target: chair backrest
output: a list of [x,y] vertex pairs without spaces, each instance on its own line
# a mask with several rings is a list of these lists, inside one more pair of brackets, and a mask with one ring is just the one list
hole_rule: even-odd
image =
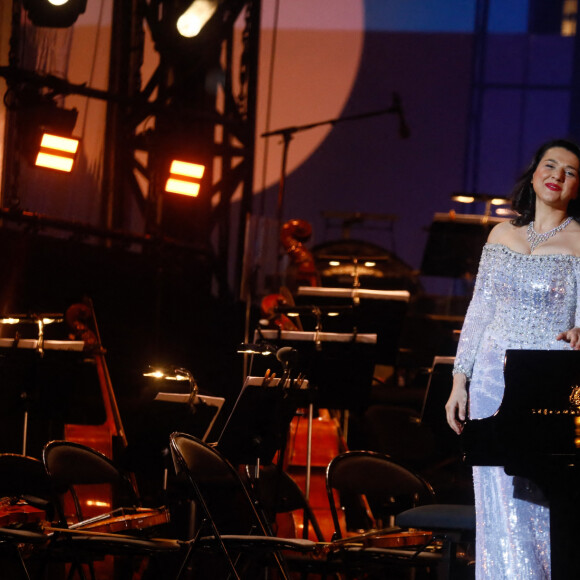
[[170,437],[170,447],[177,475],[186,481],[193,500],[202,508],[204,518],[221,534],[225,533],[269,535],[269,530],[256,509],[253,498],[236,468],[216,449],[193,436],[181,433],[173,433]]
[[286,472],[280,469],[277,465],[272,464],[260,467],[258,476],[254,473],[255,466],[246,466],[246,473],[255,492],[260,505],[271,521],[275,521],[277,516],[281,514],[287,515],[289,519],[278,518],[277,535],[284,535],[286,531],[291,537],[298,537],[303,536],[304,517],[312,528],[313,538],[318,541],[325,541],[324,535],[314,512],[297,482]]
[[[111,460],[101,453],[87,446],[78,443],[67,441],[51,441],[44,446],[43,453],[43,462],[55,493],[62,495],[68,493],[72,496],[75,506],[76,515],[79,520],[85,519],[89,514],[84,513],[78,500],[77,486],[97,485],[106,484],[111,486],[111,494],[118,498],[122,498],[122,503],[127,506],[137,506],[139,502],[137,493],[129,477],[118,468]],[[65,509],[60,503],[61,519],[63,524],[66,519]]]
[[[344,508],[348,527],[359,529],[366,529],[391,526],[394,516],[404,510],[416,506],[435,502],[435,494],[429,482],[419,474],[386,455],[370,451],[348,451],[337,456],[329,463],[326,473],[326,487],[335,528],[335,538],[345,537],[339,523],[338,510]],[[338,492],[341,505],[336,506],[334,491]]]
[[33,496],[40,498],[49,498],[51,488],[49,479],[42,462],[35,458],[17,454],[4,453],[0,455],[0,496],[17,497],[21,497],[26,495]]
[[31,506],[45,511],[47,520],[53,520],[55,499],[53,494],[50,480],[41,461],[32,457],[17,454],[3,453],[0,457],[0,497],[9,498],[13,503],[21,499]]

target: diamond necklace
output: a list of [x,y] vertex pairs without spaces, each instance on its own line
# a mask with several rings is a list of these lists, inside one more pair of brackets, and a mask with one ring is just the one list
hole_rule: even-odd
[[549,239],[565,228],[573,220],[572,215],[559,225],[552,229],[546,232],[539,234],[535,231],[534,226],[534,221],[530,222],[527,228],[527,239],[530,245],[531,253],[533,253],[536,247]]

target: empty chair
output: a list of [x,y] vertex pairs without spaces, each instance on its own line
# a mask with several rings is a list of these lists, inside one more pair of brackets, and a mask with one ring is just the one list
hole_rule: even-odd
[[170,438],[170,446],[178,477],[183,480],[194,503],[197,514],[187,564],[194,562],[191,572],[195,577],[206,578],[208,574],[217,577],[253,578],[273,567],[277,570],[282,578],[287,578],[289,573],[282,551],[287,550],[303,553],[315,552],[316,542],[304,539],[283,538],[272,535],[267,522],[258,511],[255,498],[235,467],[213,447],[195,437],[181,433],[173,433]]
[[[152,539],[143,536],[144,530],[138,526],[136,531],[141,537],[131,536],[132,522],[140,522],[139,501],[136,491],[129,477],[117,468],[113,462],[97,451],[81,444],[67,441],[52,441],[45,446],[43,452],[43,462],[55,493],[61,497],[57,505],[58,527],[53,528],[57,533],[60,551],[72,561],[71,576],[76,570],[81,578],[85,578],[84,565],[88,565],[92,575],[92,563],[106,556],[124,556],[123,566],[130,566],[131,557],[138,559],[139,565],[146,556],[153,562],[160,577],[167,577],[172,567],[177,568],[179,564],[177,560],[182,545],[176,540]],[[106,485],[111,486],[111,498],[119,498],[128,509],[120,512],[111,510],[112,506],[99,518],[86,519],[79,499],[78,486]],[[65,502],[67,495],[73,498],[75,522],[71,522],[71,516]],[[108,533],[117,529],[119,524],[125,533]],[[104,527],[95,528],[96,520]],[[131,514],[138,516],[131,519]],[[110,527],[115,522],[116,528]]]
[[[381,453],[370,451],[349,451],[339,455],[330,462],[327,468],[326,479],[327,492],[335,529],[334,540],[345,537],[347,530],[341,528],[339,516],[339,511],[344,511],[346,518],[346,524],[349,528],[363,531],[366,530],[392,527],[394,516],[405,509],[435,502],[435,494],[429,483],[419,474]],[[341,505],[336,505],[336,491],[339,495]]]
[[416,532],[402,529],[395,525],[394,519],[398,513],[416,506],[432,504],[435,500],[435,493],[427,480],[411,469],[383,454],[371,451],[348,451],[337,456],[329,463],[326,473],[327,494],[335,528],[333,543],[338,558],[342,559],[345,572],[356,577],[358,573],[373,571],[380,576],[388,573],[394,577],[416,578],[419,571],[424,575],[433,574],[440,558],[424,550],[431,544],[431,534],[427,531]]

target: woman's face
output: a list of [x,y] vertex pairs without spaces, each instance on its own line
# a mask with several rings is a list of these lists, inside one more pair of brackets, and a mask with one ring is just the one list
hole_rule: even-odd
[[533,187],[536,194],[536,200],[556,209],[566,209],[569,202],[577,197],[580,180],[579,176],[580,162],[574,153],[560,147],[555,147],[547,150],[542,158],[533,174],[532,181]]

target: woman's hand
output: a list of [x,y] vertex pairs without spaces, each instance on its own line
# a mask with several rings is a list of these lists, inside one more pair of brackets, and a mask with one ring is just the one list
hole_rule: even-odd
[[447,421],[450,426],[457,434],[461,434],[466,417],[467,395],[467,379],[465,374],[460,373],[453,376],[453,387],[449,398],[445,406]]
[[580,327],[575,327],[559,334],[556,338],[556,340],[563,340],[569,343],[571,347],[575,350],[580,350]]

